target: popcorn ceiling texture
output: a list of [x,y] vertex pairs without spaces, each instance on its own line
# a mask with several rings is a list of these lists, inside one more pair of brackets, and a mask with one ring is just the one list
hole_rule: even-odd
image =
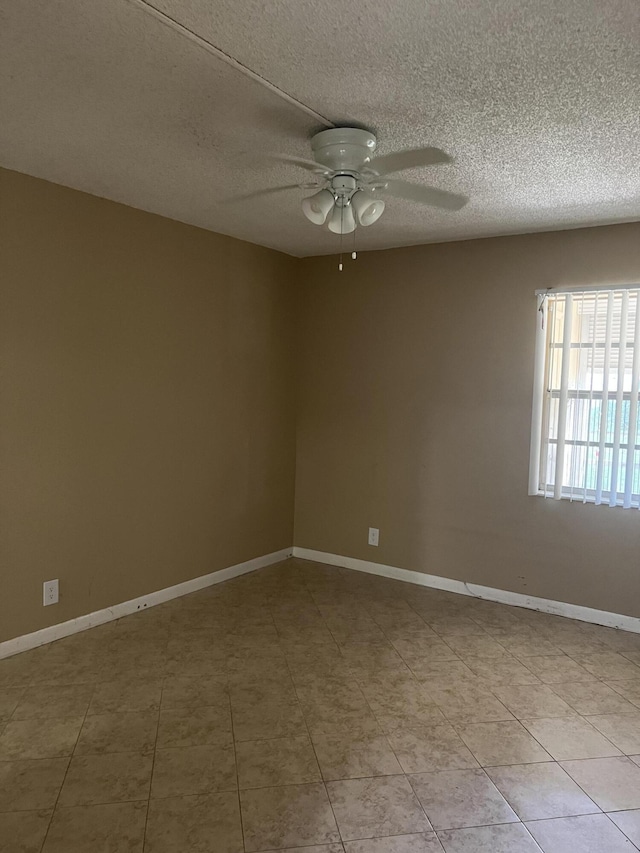
[[[427,144],[442,147],[455,157],[455,164],[405,173],[406,178],[469,194],[471,203],[457,214],[392,199],[377,226],[357,231],[357,248],[367,249],[640,219],[640,4],[635,0],[398,0],[392,3],[368,0],[153,0],[154,5],[315,111],[337,123],[358,122],[378,131],[381,152]],[[266,155],[281,153],[309,157],[308,138],[317,128],[312,119],[127,0],[48,0],[22,0],[0,11],[0,165],[296,255],[325,254],[337,250],[337,237],[309,224],[298,211],[302,191],[292,190],[257,201],[228,203],[229,196],[308,179],[299,168],[275,163]]]

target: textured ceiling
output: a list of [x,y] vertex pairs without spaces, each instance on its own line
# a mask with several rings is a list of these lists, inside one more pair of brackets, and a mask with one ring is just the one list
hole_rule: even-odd
[[[323,125],[294,101],[336,123],[354,122],[377,130],[381,152],[433,144],[453,154],[454,164],[407,172],[402,177],[465,193],[472,201],[460,212],[439,211],[392,199],[378,224],[357,231],[357,247],[364,249],[640,219],[640,0],[304,0],[153,0],[160,17],[138,0],[21,0],[0,7],[0,165],[183,221],[299,255],[335,252],[339,238],[307,222],[299,210],[300,189],[249,202],[227,200],[248,191],[307,180],[305,171],[272,161],[270,154],[309,156],[308,138]],[[228,62],[167,23],[161,15],[169,16],[228,55]],[[257,80],[258,75],[292,97],[289,101]],[[254,79],[241,72],[238,62],[255,73]]]

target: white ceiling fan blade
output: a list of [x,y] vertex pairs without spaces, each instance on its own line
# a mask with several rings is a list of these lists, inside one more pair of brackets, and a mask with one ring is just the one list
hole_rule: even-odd
[[431,147],[421,148],[395,152],[375,158],[367,165],[367,169],[373,170],[380,176],[407,169],[448,163],[452,162],[452,158],[440,149]]
[[410,183],[400,180],[390,179],[386,182],[386,192],[395,197],[449,210],[459,210],[470,200],[465,196],[434,188]]
[[[301,184],[293,184],[289,185],[286,185],[262,189],[245,194],[226,198],[224,201],[232,203],[243,201],[266,196],[283,191],[301,188]],[[311,185],[303,185],[302,188],[306,189],[314,188],[316,184]]]
[[280,155],[274,155],[270,158],[279,162],[286,163],[298,166],[309,171],[315,172],[319,174],[327,174],[331,171],[319,163],[314,161],[296,157]]

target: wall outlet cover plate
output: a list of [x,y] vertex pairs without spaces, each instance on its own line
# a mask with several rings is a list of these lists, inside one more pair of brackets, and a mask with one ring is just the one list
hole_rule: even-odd
[[44,582],[43,587],[43,606],[46,606],[58,603],[59,599],[59,584],[58,579]]

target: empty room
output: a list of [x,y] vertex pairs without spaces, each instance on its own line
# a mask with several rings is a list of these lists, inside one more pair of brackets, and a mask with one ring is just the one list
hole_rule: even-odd
[[631,853],[640,850],[640,3],[630,0],[0,0],[0,853]]

